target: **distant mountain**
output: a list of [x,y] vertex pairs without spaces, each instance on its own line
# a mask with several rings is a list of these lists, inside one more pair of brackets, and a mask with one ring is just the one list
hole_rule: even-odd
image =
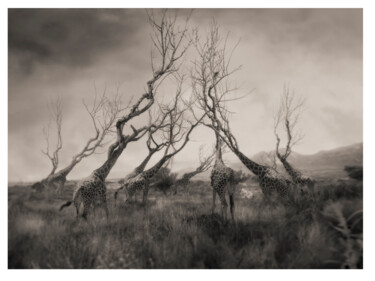
[[[320,151],[317,153],[309,155],[300,154],[295,152],[292,152],[288,159],[293,167],[308,175],[319,177],[346,177],[346,173],[344,170],[345,166],[363,166],[363,142],[330,150]],[[272,161],[272,156],[274,155],[275,151],[266,152],[262,151],[249,158],[254,161],[261,164],[271,165]],[[235,170],[243,170],[244,172],[248,172],[248,170],[239,160],[234,162],[228,162],[227,164]],[[198,175],[193,179],[205,180],[209,180],[210,171]],[[189,171],[189,169],[185,169],[178,171],[178,174],[182,174]],[[278,170],[282,172],[283,170],[281,163],[278,163]]]
[[[345,166],[363,166],[363,142],[330,150],[321,151],[315,154],[307,155],[292,152],[288,159],[290,161],[291,165],[305,174],[318,178],[334,177],[337,178],[347,177],[347,174],[344,170]],[[249,158],[256,162],[262,164],[270,165],[271,163],[272,155],[276,152],[272,151],[268,152],[262,151]],[[236,170],[241,170],[247,173],[250,173],[248,169],[238,160],[238,161],[227,162],[227,165]],[[211,170],[193,177],[194,180],[200,180],[209,181]],[[118,187],[118,179],[108,179],[109,188]],[[177,172],[179,176],[187,172],[191,172],[193,167],[176,170],[172,172]],[[10,186],[18,185],[17,186],[27,185],[31,183],[9,183]],[[277,167],[280,172],[285,172],[280,162]],[[177,167],[186,166],[189,164],[184,162],[181,166],[181,162]],[[71,181],[75,183],[79,181]]]

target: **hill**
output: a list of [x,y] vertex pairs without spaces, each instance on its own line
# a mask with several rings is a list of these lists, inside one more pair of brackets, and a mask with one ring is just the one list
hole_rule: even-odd
[[[293,166],[308,175],[315,177],[346,177],[346,173],[344,170],[345,166],[363,166],[363,143],[357,143],[352,145],[337,148],[330,150],[326,150],[320,151],[314,154],[308,155],[301,154],[296,152],[292,152],[288,159]],[[260,164],[272,165],[272,155],[274,155],[275,151],[266,152],[262,151],[249,158]],[[248,172],[247,168],[238,160],[238,161],[226,163],[235,170],[243,170],[244,172]],[[198,175],[194,179],[201,180],[209,180],[210,171],[206,172]],[[191,170],[188,169],[183,169],[178,171],[178,174],[182,174]],[[282,165],[278,163],[278,170],[283,171]]]

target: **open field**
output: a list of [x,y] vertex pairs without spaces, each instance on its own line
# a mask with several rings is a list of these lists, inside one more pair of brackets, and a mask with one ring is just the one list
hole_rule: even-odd
[[103,211],[90,215],[88,221],[75,218],[75,210],[72,206],[59,213],[58,207],[72,196],[72,185],[68,186],[62,196],[33,193],[29,187],[9,187],[8,268],[346,268],[362,268],[362,184],[355,181],[346,181],[336,185],[319,183],[313,194],[295,195],[287,202],[280,203],[278,199],[267,203],[262,199],[262,195],[253,183],[251,188],[239,186],[236,196],[236,223],[224,223],[219,215],[220,207],[217,202],[216,215],[211,215],[212,190],[207,182],[192,182],[188,191],[181,191],[176,195],[166,196],[155,190],[149,191],[149,213],[145,218],[139,195],[137,204],[133,202],[126,204],[122,202],[115,208],[112,190],[108,190],[110,217],[107,222]]

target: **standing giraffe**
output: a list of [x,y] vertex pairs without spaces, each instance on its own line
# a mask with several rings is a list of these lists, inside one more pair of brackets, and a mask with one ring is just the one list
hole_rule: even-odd
[[211,185],[213,189],[213,198],[212,213],[214,213],[215,209],[216,192],[218,195],[221,203],[222,211],[222,215],[225,221],[227,220],[227,209],[226,192],[229,196],[230,206],[230,210],[232,219],[234,222],[234,195],[235,189],[234,170],[226,166],[223,161],[222,156],[222,141],[216,133],[216,145],[215,162],[211,174]]
[[[156,151],[156,150],[154,151],[150,151],[146,158],[142,161],[142,163],[138,166],[130,173],[125,177],[121,186],[121,187],[116,190],[114,194],[115,206],[117,201],[118,195],[118,193],[127,185],[130,180],[138,175],[143,172],[147,164],[151,158],[152,156]],[[135,193],[134,195],[136,195]],[[136,201],[136,198],[135,199]]]
[[134,129],[133,134],[125,137],[122,136],[121,140],[114,143],[109,150],[107,159],[103,165],[97,169],[93,171],[91,175],[86,179],[79,183],[73,194],[73,199],[67,202],[60,207],[60,211],[64,208],[71,205],[73,203],[76,209],[76,213],[78,218],[80,205],[83,204],[84,209],[82,215],[82,217],[86,219],[90,208],[102,207],[105,211],[108,219],[108,210],[106,194],[106,188],[105,181],[109,173],[119,157],[129,142],[137,140],[144,135],[144,131],[148,129],[144,127],[139,130]]
[[[157,126],[150,126],[150,128],[148,131],[148,139],[146,143],[148,150],[148,154],[139,166],[138,166],[129,174],[125,177],[123,183],[120,188],[117,189],[114,194],[115,204],[116,206],[117,196],[118,198],[118,193],[127,186],[129,185],[130,180],[134,178],[143,172],[148,163],[153,155],[157,152],[159,151],[168,144],[167,142],[157,143],[154,138],[153,135],[155,133],[162,127],[164,126],[164,122],[167,115],[164,115],[160,122]],[[136,196],[136,190],[133,195]],[[150,117],[150,125],[151,123],[151,115]],[[154,146],[151,145],[153,144]]]
[[259,164],[253,161],[247,157],[235,146],[229,146],[234,153],[247,168],[254,174],[258,177],[261,189],[264,195],[268,198],[271,194],[276,193],[280,195],[281,197],[285,198],[288,194],[289,190],[293,187],[293,183],[274,170],[269,167]]
[[215,155],[215,153],[205,158],[203,158],[201,154],[202,150],[202,148],[200,148],[200,153],[199,158],[200,162],[200,166],[195,169],[194,171],[186,173],[184,173],[180,179],[178,179],[174,185],[174,189],[173,194],[177,194],[178,187],[182,187],[185,190],[190,182],[190,179],[196,175],[204,172],[211,168],[211,164]]
[[315,185],[315,181],[310,178],[311,177],[304,176],[301,172],[297,170],[288,162],[286,158],[280,157],[282,158],[279,158],[288,174],[289,174],[294,184],[298,187],[303,191],[303,187],[305,186],[311,190],[313,190]]

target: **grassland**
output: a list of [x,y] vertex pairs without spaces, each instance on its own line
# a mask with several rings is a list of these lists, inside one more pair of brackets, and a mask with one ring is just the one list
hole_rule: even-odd
[[179,191],[177,195],[166,195],[156,190],[149,191],[149,211],[146,217],[140,202],[121,203],[114,207],[113,190],[108,190],[110,217],[107,221],[103,211],[89,216],[88,220],[76,219],[74,207],[69,207],[59,213],[58,208],[66,200],[71,199],[73,185],[67,186],[63,195],[34,193],[28,186],[10,187],[8,195],[8,268],[176,268],[180,269],[197,268],[238,268],[242,269],[263,268],[285,269],[290,268],[362,268],[362,183],[350,179],[334,183],[326,181],[318,183],[313,193],[293,193],[288,200],[282,202],[276,198],[269,202],[264,200],[255,183],[248,183],[238,188],[236,196],[236,223],[222,221],[219,215],[220,207],[217,202],[216,214],[211,214],[212,190],[207,182],[192,182],[187,190]]

